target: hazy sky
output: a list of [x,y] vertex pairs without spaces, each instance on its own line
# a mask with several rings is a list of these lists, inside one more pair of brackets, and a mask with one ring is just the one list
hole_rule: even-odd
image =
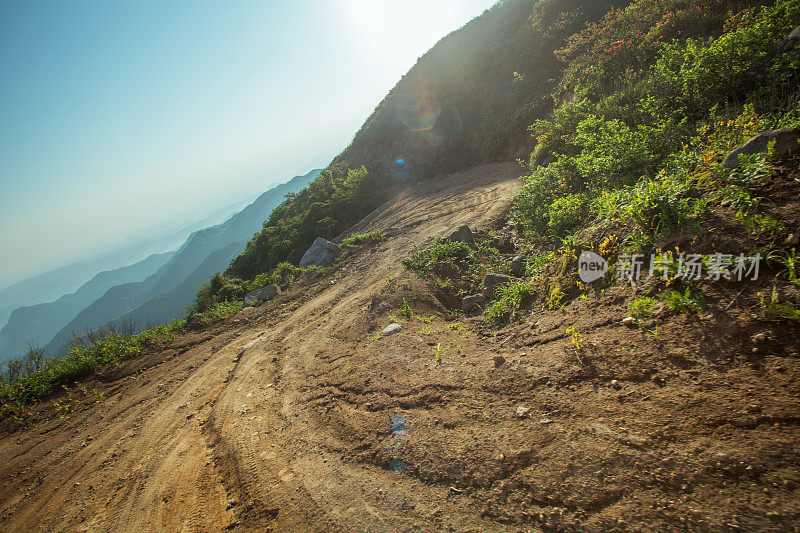
[[178,227],[311,169],[324,166],[345,147],[379,101],[426,50],[442,37],[490,7],[495,0],[351,0],[169,1],[131,0],[127,2],[6,0],[0,3],[0,287],[112,246],[115,242]]

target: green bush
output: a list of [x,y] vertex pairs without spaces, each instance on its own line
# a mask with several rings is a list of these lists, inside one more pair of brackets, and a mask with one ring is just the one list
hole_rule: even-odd
[[629,306],[628,314],[633,318],[637,325],[643,320],[652,317],[653,313],[653,307],[657,301],[651,297],[639,297],[632,302]]
[[453,242],[437,237],[432,244],[413,253],[410,257],[403,259],[402,264],[407,270],[421,274],[429,272],[442,272],[449,274],[454,272],[464,274],[473,264],[475,254],[473,249],[467,244],[460,242]]
[[553,236],[558,237],[563,237],[570,233],[576,228],[581,225],[588,214],[589,210],[588,196],[584,194],[572,194],[555,200],[549,207],[548,212],[548,233]]
[[203,313],[214,308],[224,302],[243,299],[246,294],[251,288],[250,284],[240,279],[225,276],[217,272],[209,281],[203,284],[196,294],[194,303],[189,310],[189,314],[196,313]]
[[607,120],[591,113],[578,125],[576,142],[583,148],[576,159],[576,168],[591,189],[600,190],[619,187],[636,183],[639,177],[652,171],[658,157],[650,151],[646,137],[642,132],[633,130],[619,119]]
[[532,285],[522,281],[512,281],[501,286],[497,290],[499,291],[500,297],[489,305],[484,312],[484,316],[489,323],[495,325],[500,325],[510,320],[513,315],[522,305],[527,298],[535,294],[535,290]]
[[675,290],[669,290],[661,292],[658,297],[666,306],[669,310],[681,313],[686,312],[697,312],[705,308],[705,303],[702,297],[699,293],[694,293],[687,287],[683,293]]

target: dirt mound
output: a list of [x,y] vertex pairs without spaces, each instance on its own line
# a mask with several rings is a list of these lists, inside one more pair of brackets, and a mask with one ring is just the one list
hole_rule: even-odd
[[[488,165],[409,189],[365,219],[354,231],[389,230],[385,241],[369,245],[314,280],[299,283],[259,308],[247,309],[225,323],[178,338],[167,351],[105,371],[76,391],[69,408],[56,412],[53,401],[43,404],[35,425],[2,435],[0,526],[3,530],[102,531],[574,531],[792,531],[800,524],[798,341],[794,330],[778,324],[768,329],[737,305],[726,306],[737,293],[722,287],[707,314],[664,316],[655,335],[621,325],[633,287],[617,286],[556,311],[537,311],[503,330],[491,329],[478,317],[454,320],[432,286],[401,270],[400,260],[435,237],[464,224],[488,230],[501,228],[521,170],[514,164]],[[403,324],[401,332],[383,338],[378,333],[395,319]],[[566,329],[580,331],[582,350],[576,350]],[[413,315],[401,316],[407,303]]]

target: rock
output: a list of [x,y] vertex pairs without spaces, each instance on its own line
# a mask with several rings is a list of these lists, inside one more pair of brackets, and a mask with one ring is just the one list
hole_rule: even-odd
[[485,301],[485,297],[481,294],[472,295],[466,296],[462,299],[462,310],[465,312],[470,312],[480,308]]
[[515,247],[512,239],[508,236],[503,236],[498,242],[497,246],[500,253],[505,254],[510,254],[515,252]]
[[515,413],[518,418],[523,418],[527,416],[530,411],[530,408],[521,405],[516,408]]
[[474,236],[473,232],[468,225],[462,225],[457,229],[452,232],[447,238],[448,241],[455,242],[470,243],[474,242]]
[[394,334],[399,332],[402,330],[402,326],[400,324],[396,323],[392,323],[382,330],[381,335],[386,336]]
[[787,245],[794,246],[800,244],[800,238],[798,238],[798,236],[794,234],[789,234],[785,241]]
[[521,256],[515,256],[511,261],[511,269],[514,276],[519,277],[524,276],[526,269],[525,259]]
[[650,312],[653,316],[658,317],[666,314],[668,310],[666,306],[663,302],[656,302],[652,307]]
[[770,130],[761,133],[753,137],[745,143],[728,154],[721,165],[725,168],[732,169],[739,167],[739,154],[749,155],[766,152],[771,141],[775,140],[775,150],[778,155],[785,157],[799,149],[798,139],[800,139],[800,129],[796,128],[792,129]]
[[302,269],[312,266],[327,266],[333,263],[338,253],[338,245],[318,236],[314,242],[301,258],[299,265]]
[[254,306],[271,299],[281,293],[279,288],[276,284],[272,284],[260,289],[249,292],[244,299],[244,306]]
[[798,26],[776,47],[774,55],[779,56],[787,53],[792,51],[800,49],[800,26]]
[[484,297],[490,300],[493,296],[496,288],[510,282],[513,278],[502,274],[491,273],[486,275],[483,281],[484,291]]
[[505,363],[505,359],[502,355],[497,355],[493,357],[493,361],[496,368],[498,368],[504,364]]
[[622,324],[629,327],[634,327],[636,324],[635,318],[629,316],[624,318],[623,317]]
[[774,338],[774,334],[770,331],[766,331],[753,335],[751,338],[751,342],[755,344],[770,342]]

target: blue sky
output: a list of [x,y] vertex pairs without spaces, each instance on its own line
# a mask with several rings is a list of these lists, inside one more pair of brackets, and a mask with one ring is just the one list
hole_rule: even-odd
[[484,0],[410,0],[160,1],[140,0],[125,2],[8,0],[0,3],[0,264],[0,286],[105,250],[123,241],[175,229],[237,201],[257,196],[271,185],[325,164],[344,148],[372,110],[416,60],[439,39],[476,16],[495,2]]

